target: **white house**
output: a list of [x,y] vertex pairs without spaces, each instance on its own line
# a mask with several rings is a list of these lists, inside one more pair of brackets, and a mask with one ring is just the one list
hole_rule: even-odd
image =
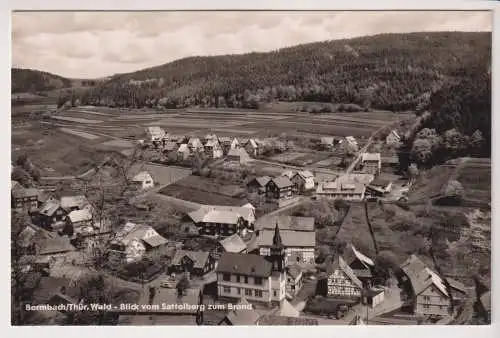
[[157,126],[150,126],[146,128],[149,138],[151,142],[157,142],[162,141],[162,140],[166,135],[166,131],[161,128]]
[[204,151],[204,147],[200,139],[199,138],[191,137],[188,142],[187,145],[192,152]]
[[140,189],[148,189],[154,187],[154,181],[151,175],[146,171],[141,171],[132,177],[131,182],[135,185]]
[[351,183],[335,181],[336,182],[330,182],[320,183],[317,188],[316,193],[317,198],[334,199],[340,199],[356,201],[360,201],[364,199],[365,195],[366,188],[364,184],[356,182]]
[[392,130],[386,138],[386,144],[390,145],[394,145],[399,144],[400,140],[401,142],[401,138],[399,135],[396,130]]
[[204,149],[205,149],[205,153],[214,159],[223,157],[223,150],[218,140],[216,139],[208,139],[205,144]]
[[313,190],[315,186],[314,176],[311,172],[306,170],[307,171],[299,171],[294,175],[292,176],[291,180],[294,184],[294,187],[295,191],[299,192],[303,192],[311,190]]

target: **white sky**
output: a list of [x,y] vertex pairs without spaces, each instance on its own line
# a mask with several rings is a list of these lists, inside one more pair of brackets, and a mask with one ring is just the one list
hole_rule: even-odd
[[37,69],[72,78],[94,78],[132,71],[158,65],[189,56],[228,54],[270,50],[303,43],[385,33],[428,31],[492,31],[492,15],[488,12],[447,12],[443,11],[425,12],[412,11],[398,12],[344,12],[46,12],[17,12],[12,14],[12,67]]

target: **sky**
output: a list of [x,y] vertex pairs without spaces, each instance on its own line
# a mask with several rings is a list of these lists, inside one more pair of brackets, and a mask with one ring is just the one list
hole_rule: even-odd
[[344,11],[340,12],[16,12],[12,14],[12,66],[42,70],[70,78],[96,78],[134,71],[191,56],[230,54],[252,52],[263,52],[304,43],[386,33],[396,33],[430,31],[492,31],[492,15],[488,12],[467,11],[457,12],[410,12],[356,12]]

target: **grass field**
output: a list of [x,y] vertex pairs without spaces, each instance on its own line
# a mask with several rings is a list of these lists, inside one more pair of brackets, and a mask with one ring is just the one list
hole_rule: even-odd
[[83,138],[91,140],[98,139],[99,137],[99,136],[92,134],[84,132],[71,129],[67,128],[60,128],[61,131],[74,135],[79,136]]
[[218,184],[211,180],[210,179],[197,176],[189,176],[179,180],[174,183],[167,186],[160,190],[160,193],[169,196],[200,204],[215,205],[240,206],[244,205],[246,201],[244,197],[245,190],[239,186],[233,185],[224,185]]

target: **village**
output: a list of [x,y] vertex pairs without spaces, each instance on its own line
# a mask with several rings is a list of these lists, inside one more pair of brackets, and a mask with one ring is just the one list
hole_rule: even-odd
[[[401,259],[403,263],[388,269],[383,260],[370,257],[352,242],[326,259],[320,259],[317,242],[318,219],[293,212],[302,206],[320,203],[334,205],[335,213],[347,213],[351,204],[405,204],[413,178],[397,173],[396,149],[401,141],[400,130],[387,128],[362,141],[352,137],[319,137],[313,145],[318,151],[342,154],[338,165],[322,168],[307,164],[300,166],[274,162],[261,156],[281,153],[290,146],[284,138],[248,139],[236,137],[218,137],[213,132],[201,137],[174,135],[157,126],[146,127],[144,138],[137,139],[135,148],[124,161],[130,166],[105,163],[94,174],[100,177],[98,186],[91,178],[83,184],[77,182],[63,193],[54,187],[23,187],[19,182],[11,181],[12,216],[29,220],[29,224],[22,224],[15,244],[17,256],[16,266],[36,287],[25,286],[29,304],[85,304],[80,281],[91,276],[102,276],[122,297],[97,298],[112,303],[106,320],[115,325],[278,325],[448,324],[455,318],[464,304],[470,301],[470,289],[454,279],[440,275],[420,259],[417,252]],[[67,323],[75,317],[70,311],[39,311],[29,314],[46,323]],[[163,168],[178,168],[181,174],[162,181],[156,173]],[[122,178],[120,187],[101,179],[112,171]],[[116,202],[104,202],[104,190],[114,197]],[[121,204],[123,209],[110,211],[112,203]],[[134,209],[134,217],[126,216]]]

